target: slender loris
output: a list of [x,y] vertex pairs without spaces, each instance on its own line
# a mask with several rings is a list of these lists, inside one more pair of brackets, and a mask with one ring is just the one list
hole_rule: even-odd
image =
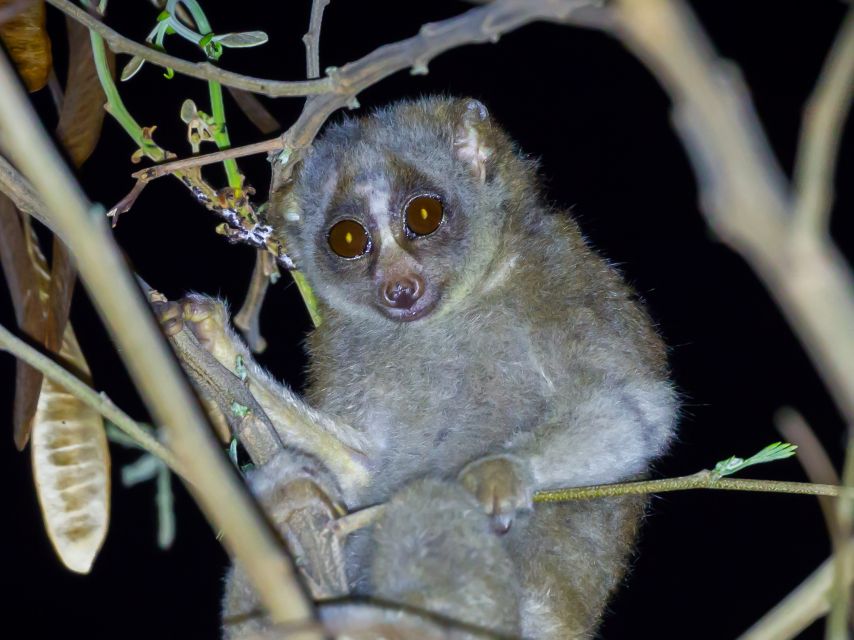
[[[477,100],[467,99],[428,98],[391,105],[368,116],[330,125],[270,207],[287,248],[318,297],[323,323],[308,337],[309,365],[308,407],[249,362],[261,385],[293,408],[317,417],[325,433],[358,445],[364,454],[362,475],[347,474],[339,459],[303,433],[289,444],[306,452],[328,474],[329,484],[349,509],[389,501],[382,519],[348,548],[348,576],[352,591],[418,607],[504,634],[533,638],[588,638],[594,633],[608,596],[621,579],[644,503],[635,498],[534,505],[531,496],[540,489],[621,481],[645,475],[652,460],[664,452],[674,428],[677,401],[668,377],[664,348],[647,316],[614,269],[588,246],[570,215],[547,206],[538,184],[535,162],[523,155]],[[275,486],[301,465],[271,464],[255,472],[254,484],[275,512]],[[240,613],[247,590],[233,581],[226,599],[226,617]]]

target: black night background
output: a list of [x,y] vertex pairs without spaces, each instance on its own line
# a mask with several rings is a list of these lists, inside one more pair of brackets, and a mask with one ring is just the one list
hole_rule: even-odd
[[[695,179],[685,153],[669,122],[669,100],[646,69],[615,40],[598,32],[536,23],[504,36],[498,43],[463,47],[434,59],[426,76],[395,75],[359,95],[362,111],[404,97],[437,92],[479,98],[527,152],[538,158],[550,199],[573,213],[594,246],[616,264],[645,301],[669,347],[673,376],[685,400],[678,440],[654,470],[657,478],[693,473],[731,455],[746,456],[779,439],[772,417],[784,405],[800,410],[840,468],[843,455],[844,425],[810,362],[769,295],[745,262],[711,235],[698,208]],[[30,474],[30,456],[14,449],[10,425],[0,440],[0,481],[3,487],[4,619],[22,630],[7,637],[212,638],[218,635],[219,598],[228,557],[180,482],[174,479],[178,535],[170,551],[157,550],[153,483],[124,489],[118,472],[140,454],[114,446],[111,530],[90,576],[77,576],[61,567],[44,532]],[[601,638],[735,638],[793,589],[831,553],[818,501],[811,497],[688,490],[652,498],[630,575],[612,602],[600,633]],[[791,175],[802,108],[844,14],[844,2],[701,0],[692,4],[721,54],[740,66],[780,164]],[[254,262],[254,249],[230,245],[213,231],[219,220],[196,204],[179,181],[166,177],[151,184],[114,231],[134,270],[173,300],[191,290],[222,296],[239,309]],[[305,54],[301,38],[308,23],[310,2],[212,2],[202,2],[216,31],[266,30],[271,41],[259,48],[227,51],[221,64],[234,71],[278,79],[303,79]],[[412,36],[423,23],[452,16],[471,7],[466,2],[333,0],[326,10],[320,44],[321,67],[342,65],[385,43]],[[169,149],[190,155],[178,109],[185,97],[205,106],[208,92],[202,81],[178,77],[168,81],[154,65],[146,65],[135,78],[119,86],[126,105],[141,125],[157,125],[156,140]],[[261,326],[270,346],[260,359],[274,374],[300,389],[305,358],[300,345],[310,323],[287,274],[269,291]],[[94,375],[94,385],[136,418],[146,420],[147,414],[81,285],[75,295],[72,320]],[[100,145],[79,174],[89,198],[110,207],[131,189],[133,143],[108,116]],[[850,262],[854,259],[853,148],[850,129],[841,144],[832,232]],[[158,13],[149,3],[113,1],[108,24],[137,41],[144,40]],[[227,94],[226,105],[232,144],[246,144],[263,138]],[[806,480],[796,459],[750,468],[746,477]],[[263,155],[239,161],[260,200],[268,188],[269,170]],[[1,409],[9,426],[15,361],[0,355]],[[58,74],[65,74],[64,18],[48,9]],[[302,99],[263,100],[285,128],[299,114]],[[55,124],[55,111],[46,90],[31,96],[50,130]],[[196,60],[200,52],[177,38],[168,39],[168,52]],[[15,320],[5,286],[0,293],[0,322],[12,328]],[[212,184],[225,185],[219,166],[205,169]],[[802,637],[821,638],[823,628],[816,623]]]

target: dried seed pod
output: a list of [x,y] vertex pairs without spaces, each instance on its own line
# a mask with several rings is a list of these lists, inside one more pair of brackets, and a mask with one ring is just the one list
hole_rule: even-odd
[[[109,518],[110,470],[109,451],[102,417],[60,386],[45,378],[33,423],[31,446],[34,478],[48,536],[61,560],[71,571],[87,574],[106,536]],[[59,356],[87,375],[88,369],[70,325],[65,332]]]

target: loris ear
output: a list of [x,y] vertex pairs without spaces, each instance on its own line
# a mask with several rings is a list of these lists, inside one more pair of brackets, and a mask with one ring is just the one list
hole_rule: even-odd
[[485,133],[489,125],[489,113],[485,106],[480,102],[474,99],[463,99],[460,104],[461,110],[454,133],[454,150],[457,157],[466,164],[474,177],[484,184],[486,178],[488,161],[493,151],[487,146]]

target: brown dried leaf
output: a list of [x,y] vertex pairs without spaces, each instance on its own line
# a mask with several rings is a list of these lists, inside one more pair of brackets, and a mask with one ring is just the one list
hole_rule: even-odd
[[[31,242],[31,230],[24,226],[21,215],[7,197],[0,193],[0,260],[10,291],[18,325],[22,332],[41,344],[44,336],[47,314],[41,297],[38,293],[40,279],[29,249]],[[35,413],[42,377],[41,373],[18,360],[13,411],[13,429],[15,445],[22,450],[28,441],[32,417]]]
[[45,4],[41,1],[26,3],[19,0],[0,0],[0,9],[14,5],[22,6],[14,17],[0,25],[0,37],[30,93],[45,87],[52,65],[51,44],[45,28]]
[[45,328],[45,345],[51,352],[58,352],[61,346],[68,320],[73,293],[76,281],[76,273],[71,256],[65,244],[54,235],[51,271],[49,289],[46,327]]
[[[69,66],[64,99],[57,127],[57,134],[75,166],[80,167],[91,154],[99,139],[105,113],[104,106],[106,99],[96,72],[88,29],[72,19],[68,17],[66,21],[69,44]],[[107,50],[108,61],[113,72],[116,58],[111,51]]]
[[[109,521],[110,461],[107,441],[101,416],[57,384],[44,379],[33,424],[31,449],[34,478],[48,536],[61,560],[71,571],[87,574],[106,536]],[[70,324],[66,328],[59,354],[67,366],[87,376],[89,371]]]

